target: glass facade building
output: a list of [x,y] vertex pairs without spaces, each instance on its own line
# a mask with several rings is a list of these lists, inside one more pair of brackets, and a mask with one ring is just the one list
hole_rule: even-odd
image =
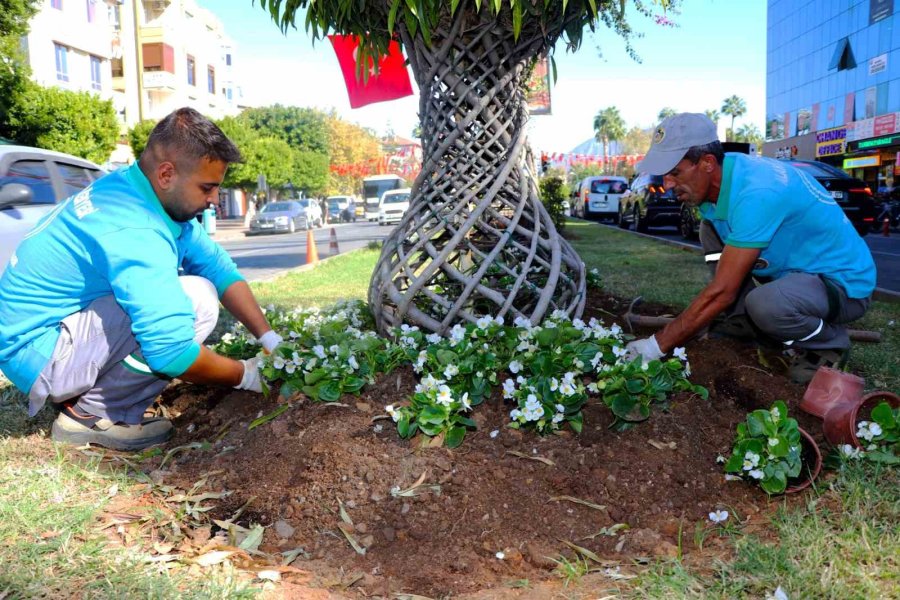
[[819,159],[840,166],[876,187],[893,186],[894,167],[900,147],[900,14],[894,10],[900,0],[769,0],[767,18],[766,143],[762,153],[781,158]]

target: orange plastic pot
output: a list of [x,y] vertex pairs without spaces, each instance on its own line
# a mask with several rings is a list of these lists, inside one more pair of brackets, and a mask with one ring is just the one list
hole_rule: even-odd
[[784,493],[797,493],[809,487],[819,474],[822,467],[823,461],[821,452],[817,444],[810,434],[801,428],[799,428],[803,448],[801,455],[803,463],[800,477],[803,477],[804,469],[806,473],[806,477],[800,479],[794,484],[787,487]]
[[800,409],[815,416],[822,418],[831,410],[840,405],[847,407],[858,404],[863,396],[864,379],[856,375],[828,367],[823,366],[818,369],[809,384],[799,405]]
[[823,427],[824,434],[829,443],[836,446],[846,444],[859,448],[863,447],[856,435],[857,425],[861,415],[866,417],[876,405],[884,401],[888,402],[892,408],[900,407],[900,397],[893,393],[885,391],[876,391],[863,396],[857,403],[841,403],[836,405],[827,412],[824,418]]

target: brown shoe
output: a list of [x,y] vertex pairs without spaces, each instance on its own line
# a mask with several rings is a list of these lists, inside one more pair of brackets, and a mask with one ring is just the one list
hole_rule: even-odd
[[135,451],[166,442],[172,437],[174,429],[170,420],[161,418],[146,418],[139,424],[130,425],[113,422],[107,419],[99,419],[92,426],[79,422],[63,411],[56,417],[51,430],[51,436],[54,441],[76,445],[93,444],[116,450]]
[[843,369],[849,359],[849,348],[845,349],[826,349],[812,350],[798,349],[796,353],[792,358],[788,370],[789,377],[792,381],[799,384],[807,384],[812,378],[820,367],[825,366],[837,369]]

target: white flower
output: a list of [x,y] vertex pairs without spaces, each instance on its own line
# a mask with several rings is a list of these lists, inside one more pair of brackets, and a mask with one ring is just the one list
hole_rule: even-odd
[[563,413],[565,412],[565,407],[561,404],[556,404],[555,407],[558,413]]
[[431,334],[426,335],[426,339],[429,343],[434,344],[440,343],[439,342],[443,339],[439,334],[435,333],[431,333]]
[[492,430],[489,435],[492,439],[496,438],[499,434],[499,430]]
[[775,422],[779,421],[781,417],[779,408],[777,406],[773,406],[770,410],[770,413],[772,418]]
[[468,392],[464,392],[460,400],[461,406],[463,411],[468,411],[472,409],[471,403],[468,397]]
[[350,367],[354,370],[360,369],[359,368],[359,364],[355,356],[354,355],[350,355],[348,359],[348,363]]
[[564,311],[560,309],[555,309],[551,314],[551,319],[558,320],[568,320],[568,314]]
[[487,329],[493,322],[493,318],[489,316],[483,316],[476,320],[476,326],[480,329]]
[[438,389],[438,393],[436,399],[437,402],[445,406],[449,406],[453,402],[452,393],[450,389],[447,385],[440,385]]
[[526,383],[526,379],[522,376],[520,375],[516,377],[516,383],[520,385],[524,385]]
[[222,343],[223,342],[228,343],[232,342],[235,338],[234,334],[229,333],[225,333],[221,338]]
[[515,383],[512,379],[506,379],[503,384],[502,389],[503,387],[503,395],[504,399],[512,397],[516,390]]
[[575,358],[573,362],[573,364],[579,371],[583,371],[584,367],[584,362],[577,358]]
[[853,459],[857,459],[861,457],[861,450],[849,444],[843,444],[840,448],[840,452],[844,457]]
[[273,366],[274,368],[279,370],[284,368],[285,364],[285,360],[280,356],[276,356],[273,360]]
[[788,595],[782,588],[781,586],[778,586],[773,594],[766,593],[765,600],[790,600]]
[[778,438],[768,438],[768,445],[769,447],[773,447],[777,446],[779,442]]
[[687,358],[686,349],[683,347],[677,347],[672,352],[673,356],[684,362],[687,362]]
[[726,462],[726,458],[722,455],[718,455],[716,459],[716,462],[719,464],[723,464]]
[[565,419],[565,415],[562,413],[556,413],[552,418],[552,422],[553,424],[557,424]]
[[504,560],[505,558],[505,553],[501,551],[498,551],[495,555],[495,557],[499,560]]
[[748,471],[758,466],[760,458],[760,455],[756,454],[751,451],[746,452],[743,464],[743,470]]
[[321,359],[325,359],[326,357],[324,346],[320,345],[315,345],[312,349],[313,352],[317,357]]
[[510,416],[511,420],[516,420],[520,419],[523,415],[522,411],[518,409],[514,409],[510,412]]
[[394,422],[398,422],[401,416],[399,412],[395,409],[393,405],[385,405],[385,410],[392,418]]
[[459,369],[456,365],[450,364],[445,368],[444,373],[444,377],[448,380],[450,379],[459,373]]
[[586,325],[582,319],[578,318],[577,318],[572,321],[572,323],[573,327],[578,330],[581,331],[585,329]]
[[765,476],[764,475],[763,471],[759,469],[754,469],[749,472],[749,476],[750,476],[755,479],[761,479]]
[[338,354],[341,348],[337,345],[331,345],[328,350],[333,354]]
[[529,394],[526,399],[525,409],[527,410],[537,408],[535,407],[540,406],[540,402],[537,398],[535,394]]
[[525,417],[527,421],[536,421],[545,415],[545,411],[542,405],[538,405],[531,410],[526,409],[524,413]]
[[869,430],[872,434],[874,436],[872,437],[881,435],[883,431],[882,430],[881,426],[877,423],[874,422],[869,424]]
[[725,480],[728,481],[743,481],[743,478],[737,475],[730,474],[726,474],[725,476]]
[[287,374],[292,374],[296,371],[296,366],[293,362],[289,362],[285,364],[285,368],[284,369]]
[[573,385],[567,381],[564,381],[559,388],[560,393],[565,396],[569,396],[574,395],[576,391]]
[[465,336],[465,328],[458,324],[453,326],[450,332],[450,338],[451,346],[457,345]]
[[559,383],[557,379],[555,378],[551,378],[550,383],[550,390],[553,391],[557,391],[559,388]]
[[599,388],[597,383],[596,382],[592,382],[587,385],[588,392],[589,391],[593,393],[599,393]]
[[709,520],[715,524],[722,523],[728,519],[729,515],[728,511],[724,510],[717,510],[709,513]]
[[523,367],[522,363],[518,361],[514,360],[509,365],[509,371],[514,374],[517,374]]
[[618,358],[624,357],[627,353],[626,349],[618,346],[614,346],[612,349],[613,354]]
[[403,325],[402,323],[400,328],[402,333],[409,333],[414,332],[419,330],[420,329],[416,326],[409,326],[409,325],[404,323]]

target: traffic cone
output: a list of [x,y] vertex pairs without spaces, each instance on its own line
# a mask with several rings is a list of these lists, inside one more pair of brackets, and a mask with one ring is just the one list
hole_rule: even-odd
[[310,228],[307,232],[306,264],[315,264],[319,262],[319,260],[316,243],[314,237],[313,232]]
[[884,217],[883,222],[882,235],[885,237],[889,237],[890,233],[890,217]]
[[332,227],[330,232],[329,251],[329,256],[334,256],[340,253],[337,239],[336,231],[334,227]]

